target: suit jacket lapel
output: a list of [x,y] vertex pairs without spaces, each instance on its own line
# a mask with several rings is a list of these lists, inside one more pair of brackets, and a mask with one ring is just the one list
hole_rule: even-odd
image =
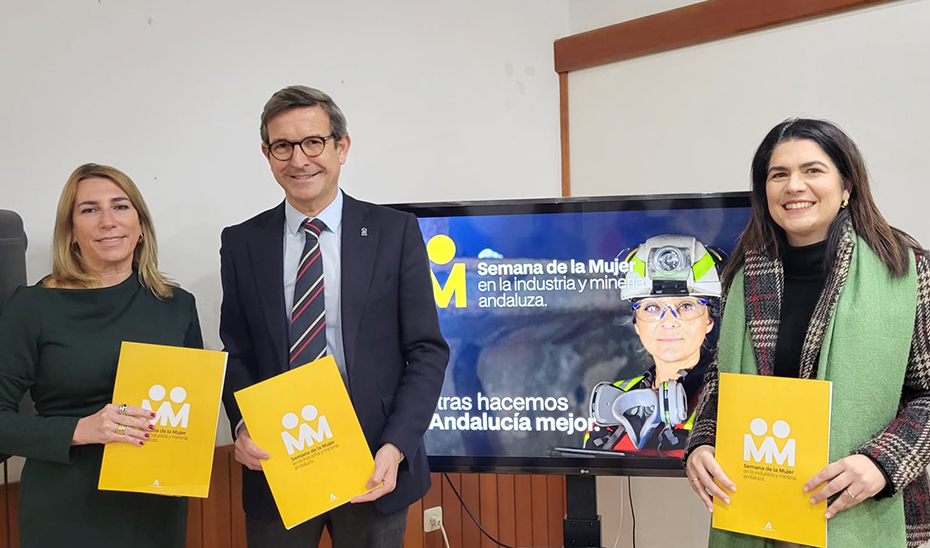
[[343,337],[347,374],[351,381],[359,327],[371,283],[380,234],[380,227],[367,219],[371,207],[344,194],[341,259],[342,275],[342,321]]
[[256,285],[255,289],[262,304],[262,312],[265,317],[265,324],[269,329],[280,372],[287,370],[288,360],[288,332],[283,294],[284,294],[283,283],[283,234],[285,219],[283,202],[266,218],[264,223],[249,242],[249,251]]

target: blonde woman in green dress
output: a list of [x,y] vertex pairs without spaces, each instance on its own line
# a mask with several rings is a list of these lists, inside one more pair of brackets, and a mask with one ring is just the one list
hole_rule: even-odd
[[[194,297],[164,276],[157,268],[157,246],[151,217],[138,189],[128,176],[112,167],[89,164],[80,166],[67,181],[59,202],[53,239],[53,271],[34,286],[19,288],[0,318],[0,453],[25,456],[18,513],[22,548],[123,546],[128,547],[184,547],[187,510],[187,499],[97,490],[103,448],[106,443],[129,443],[144,452],[154,415],[148,410],[111,401],[121,342],[128,341],[202,348],[202,338]],[[28,389],[35,403],[37,415],[20,415],[17,405]]]

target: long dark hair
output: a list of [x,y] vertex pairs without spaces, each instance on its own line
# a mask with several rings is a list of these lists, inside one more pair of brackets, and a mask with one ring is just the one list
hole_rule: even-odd
[[775,258],[781,258],[788,243],[784,230],[775,223],[768,209],[766,185],[770,159],[775,148],[782,143],[794,140],[808,140],[817,144],[830,158],[838,170],[844,186],[850,193],[848,207],[841,209],[830,225],[827,238],[826,261],[831,265],[841,238],[842,227],[847,219],[851,219],[854,230],[872,249],[894,277],[904,277],[909,267],[909,249],[920,250],[920,246],[914,238],[888,224],[877,207],[871,194],[867,171],[863,157],[857,145],[835,124],[822,120],[797,118],[784,121],[771,129],[762,141],[753,158],[751,168],[751,217],[726,265],[724,273],[724,287],[728,289],[736,273],[745,263],[747,250],[762,251]]

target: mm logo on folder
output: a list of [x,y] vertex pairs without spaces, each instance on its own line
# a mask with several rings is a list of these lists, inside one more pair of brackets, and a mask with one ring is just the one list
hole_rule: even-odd
[[[282,418],[282,426],[286,429],[280,433],[289,456],[296,452],[333,438],[333,434],[325,415],[319,415],[315,405],[306,405],[301,410],[300,415],[304,422],[299,421],[298,416],[294,413],[286,413]],[[297,429],[297,437],[292,436],[295,429]],[[316,429],[312,425],[316,420]]]
[[148,397],[142,400],[141,407],[150,411],[156,411],[156,417],[152,422],[157,426],[179,428],[188,429],[191,403],[187,402],[187,390],[181,386],[176,386],[170,390],[170,401],[165,399],[167,393],[165,387],[160,384],[153,384],[148,391]]
[[313,517],[348,502],[354,497],[367,491],[366,484],[374,471],[373,458],[334,360],[331,355],[236,392],[235,396],[252,440],[271,456],[261,464],[285,527],[289,529]]
[[826,547],[826,502],[811,506],[809,499],[813,493],[803,493],[803,485],[829,462],[829,436],[832,384],[825,381],[721,373],[719,384],[717,439],[715,457],[725,473],[737,486],[736,493],[730,493],[730,505],[714,498],[713,527],[730,531],[819,547]]

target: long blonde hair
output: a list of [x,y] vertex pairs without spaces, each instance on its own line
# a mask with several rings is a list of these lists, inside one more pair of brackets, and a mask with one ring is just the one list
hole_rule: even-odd
[[177,283],[171,280],[157,269],[157,244],[154,227],[146,204],[134,182],[123,172],[113,167],[89,163],[78,167],[71,175],[63,188],[57,209],[52,248],[53,253],[52,272],[42,282],[50,282],[56,286],[71,286],[81,288],[93,287],[100,280],[85,269],[79,247],[72,244],[73,230],[73,213],[78,184],[83,180],[93,178],[102,178],[112,181],[126,194],[138,214],[141,230],[141,237],[135,248],[133,256],[133,269],[137,271],[140,283],[160,299],[167,299],[173,297],[173,288],[178,287]]

